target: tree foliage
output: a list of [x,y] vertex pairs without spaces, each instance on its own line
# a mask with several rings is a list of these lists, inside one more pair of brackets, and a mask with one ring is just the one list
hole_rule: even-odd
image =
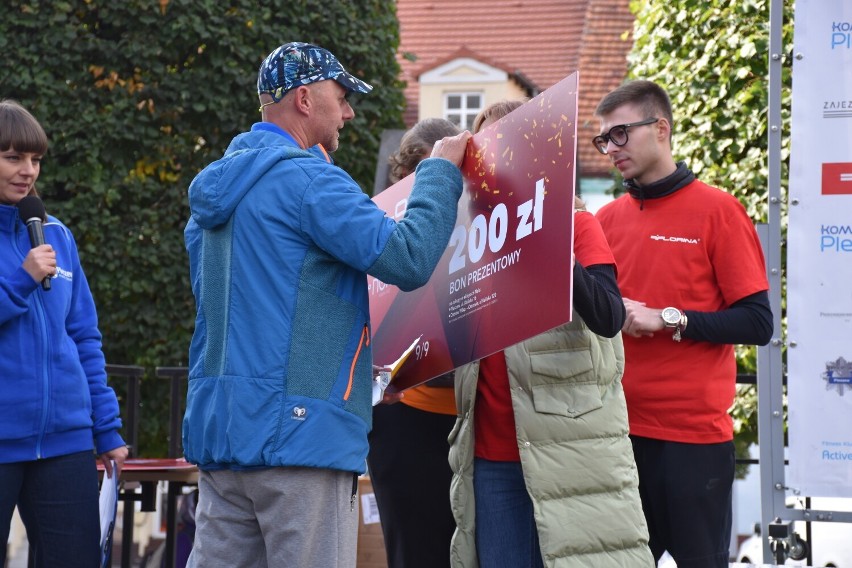
[[[629,57],[630,77],[653,80],[668,89],[674,110],[673,145],[676,159],[685,161],[701,180],[724,189],[739,198],[755,222],[766,222],[768,207],[768,144],[770,0],[669,0],[634,0],[630,6],[636,17],[634,47]],[[732,411],[737,434],[738,455],[746,457],[748,446],[757,442],[756,388],[743,386]],[[781,53],[783,63],[781,103],[783,128],[790,123],[791,61],[788,53]],[[740,373],[755,373],[756,365],[754,348],[737,348]],[[785,2],[782,44],[788,49],[792,44],[792,2]],[[782,180],[786,180],[790,143],[789,137],[782,137]]]
[[[629,57],[630,76],[659,81],[668,89],[674,111],[673,146],[678,159],[685,159],[699,178],[708,183],[725,189],[739,198],[755,222],[766,221],[768,182],[767,153],[767,115],[769,100],[769,0],[674,0],[667,2],[652,0],[634,0],[632,7],[637,16],[634,48]],[[790,64],[784,66],[782,99],[783,123],[789,124],[790,96]],[[783,36],[785,45],[792,45],[792,4],[788,3]],[[789,154],[789,138],[783,138],[782,155],[785,161]]]
[[[184,365],[195,320],[182,232],[188,217],[187,188],[195,173],[221,154],[233,136],[259,120],[256,80],[259,63],[272,49],[288,41],[311,41],[332,50],[350,71],[373,85],[375,90],[356,104],[356,116],[341,133],[341,149],[334,157],[365,189],[371,186],[382,129],[401,127],[404,102],[395,55],[400,37],[394,3],[377,0],[306,1],[284,4],[270,0],[25,0],[7,0],[0,24],[0,49],[5,54],[0,68],[0,98],[16,98],[40,120],[51,142],[38,185],[49,212],[63,220],[76,235],[83,264],[97,304],[106,357],[110,363],[143,365],[151,371],[156,366]],[[166,413],[162,411],[167,385],[143,380],[143,399],[159,410],[145,409],[141,446],[150,453],[163,453]]]

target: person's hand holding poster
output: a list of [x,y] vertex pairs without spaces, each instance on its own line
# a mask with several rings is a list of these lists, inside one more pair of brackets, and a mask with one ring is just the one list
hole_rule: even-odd
[[[571,320],[571,270],[576,143],[577,77],[576,72],[473,137],[462,167],[466,184],[459,205],[456,226],[447,249],[426,287],[407,293],[373,278],[368,279],[373,336],[374,364],[385,365],[397,360],[416,338],[421,338],[388,387],[389,392],[404,390]],[[402,218],[413,181],[413,174],[373,198],[392,217]]]

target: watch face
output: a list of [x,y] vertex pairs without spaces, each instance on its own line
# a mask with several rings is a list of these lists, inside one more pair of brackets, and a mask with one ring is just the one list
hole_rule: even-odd
[[676,326],[679,322],[681,318],[681,312],[677,308],[671,307],[667,307],[661,312],[661,316],[667,326]]

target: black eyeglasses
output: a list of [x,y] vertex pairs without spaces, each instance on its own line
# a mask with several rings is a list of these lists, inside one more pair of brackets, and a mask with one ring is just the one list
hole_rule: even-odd
[[620,147],[626,145],[628,141],[628,128],[652,124],[658,122],[659,118],[650,118],[639,122],[617,125],[611,128],[607,133],[599,135],[593,138],[592,142],[596,149],[602,154],[607,155],[607,146],[609,141]]

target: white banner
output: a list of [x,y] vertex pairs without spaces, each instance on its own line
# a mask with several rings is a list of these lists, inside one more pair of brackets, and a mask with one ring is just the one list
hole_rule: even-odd
[[796,0],[792,108],[792,140],[789,188],[788,260],[787,267],[789,467],[787,485],[807,496],[852,497],[852,2],[848,0]]

